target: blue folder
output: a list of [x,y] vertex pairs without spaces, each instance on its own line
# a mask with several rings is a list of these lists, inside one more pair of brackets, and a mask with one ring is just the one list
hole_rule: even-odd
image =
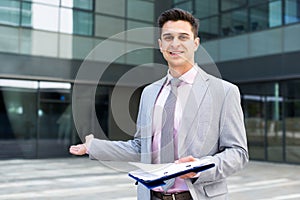
[[[155,176],[147,178],[146,176],[140,176],[138,175],[143,173],[143,172],[142,170],[132,171],[134,172],[129,172],[129,176],[137,181],[136,184],[140,183],[147,187],[149,189],[150,189],[167,184],[164,181],[183,175],[191,172],[195,172],[196,173],[204,171],[214,167],[216,165],[213,163],[208,163],[197,165],[191,165],[192,162],[188,163],[181,163],[181,165],[185,165],[178,171],[168,171],[169,168],[167,166],[166,168],[161,170],[160,173],[164,175],[160,176]],[[144,171],[145,174],[150,174],[151,176],[151,172]],[[170,165],[179,165],[174,163]],[[135,172],[139,171],[138,172],[138,173]]]

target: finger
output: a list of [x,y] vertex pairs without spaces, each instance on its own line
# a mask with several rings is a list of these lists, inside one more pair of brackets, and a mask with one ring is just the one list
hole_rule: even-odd
[[175,163],[181,163],[195,161],[197,160],[192,156],[188,156],[186,157],[181,158],[178,160],[179,161]]

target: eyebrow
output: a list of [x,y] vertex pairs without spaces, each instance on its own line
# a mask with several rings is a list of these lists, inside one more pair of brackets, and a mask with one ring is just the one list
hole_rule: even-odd
[[[173,34],[170,33],[166,33],[161,36],[165,37],[163,36],[169,36]],[[188,33],[179,33],[179,35],[183,35],[190,36]]]

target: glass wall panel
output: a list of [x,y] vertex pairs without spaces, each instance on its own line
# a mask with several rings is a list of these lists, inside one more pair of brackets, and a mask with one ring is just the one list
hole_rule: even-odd
[[257,56],[268,55],[276,53],[281,53],[282,51],[282,33],[281,29],[270,29],[272,30],[263,31],[255,33],[249,35],[249,43],[251,44],[249,50],[249,55],[252,56]]
[[281,1],[274,1],[268,3],[257,5],[259,6],[251,7],[250,10],[250,30],[252,31],[261,30],[282,25],[282,5]]
[[286,135],[285,141],[286,149],[285,154],[286,160],[287,162],[300,163],[300,89],[299,91],[300,85],[300,81],[298,80],[292,80],[294,81],[289,81],[284,84],[285,88],[285,98],[286,98],[284,102],[285,108],[285,137]]
[[278,161],[282,162],[284,160],[283,137],[283,120],[282,115],[283,97],[280,90],[279,83],[257,83],[255,84],[241,85],[240,87],[242,95],[242,102],[245,118],[245,122],[248,140],[249,148],[250,158],[255,159],[273,161]]
[[186,1],[181,3],[176,4],[176,7],[179,8],[180,8],[189,12],[194,13],[193,10],[194,10],[193,5],[193,1],[191,0],[190,1]]
[[61,6],[73,8],[77,8],[89,10],[93,10],[93,0],[61,0]]
[[36,115],[37,99],[37,90],[33,88],[31,89],[27,88],[20,88],[12,86],[8,87],[0,86],[0,146],[1,144],[0,158],[35,158],[36,154],[37,125],[36,121],[37,117]]
[[221,3],[221,10],[223,11],[237,8],[245,6],[247,2],[247,0],[224,0],[220,1]]
[[200,25],[199,29],[201,40],[202,42],[206,40],[213,39],[219,37],[219,18],[217,17],[211,17],[213,18],[208,18],[201,20],[200,21]]
[[298,22],[300,21],[300,0],[285,0],[285,10],[284,19],[286,24]]
[[279,85],[278,83],[274,83],[273,88],[270,88],[270,92],[272,92],[271,96],[267,96],[266,101],[267,99],[267,110],[266,108],[267,114],[266,128],[267,132],[267,160],[270,161],[283,161],[283,129],[282,108],[282,103],[283,99],[281,95],[280,97]]
[[38,125],[38,148],[37,157],[55,157],[68,155],[68,147],[70,144],[72,131],[73,129],[72,110],[70,102],[71,94],[70,96],[71,90],[66,88],[65,86],[70,86],[70,84],[66,83],[55,84],[47,82],[40,82],[40,87],[42,87],[39,94]]
[[195,11],[194,15],[198,18],[202,18],[207,17],[218,14],[218,0],[202,0],[200,1],[195,1],[195,6],[194,11]]
[[98,15],[96,15],[95,31],[95,35],[98,36],[106,37],[110,37],[125,30],[125,20],[123,19]]
[[[31,27],[35,29],[45,30],[50,31],[58,31],[59,13],[59,9],[58,7],[50,6],[39,4],[33,3],[31,7],[31,17],[32,15],[31,22]],[[30,15],[29,12],[28,15]],[[27,22],[28,24],[30,23],[28,22]]]
[[260,4],[261,3],[265,3],[265,1],[259,0],[248,0],[248,4],[251,5]]
[[242,96],[242,103],[244,114],[245,120],[245,124],[247,135],[249,151],[250,159],[266,160],[266,151],[265,153],[266,143],[265,121],[266,111],[266,89],[267,89],[264,85],[260,84],[250,84],[248,85],[241,85],[240,88]]
[[[248,36],[246,35],[239,35],[241,36],[231,37],[220,40],[220,60],[224,61],[227,60],[239,59],[248,57]],[[228,50],[228,48],[230,45],[230,50]]]
[[26,1],[38,3],[52,5],[59,6],[59,4],[60,0],[24,0],[22,1]]
[[222,33],[224,36],[228,36],[233,35],[244,33],[248,31],[248,25],[247,10],[245,9],[241,10],[239,10],[224,14],[221,17],[221,23]]
[[111,15],[122,16],[120,17],[125,17],[125,0],[102,0],[100,1],[95,1],[96,6],[95,8],[97,13],[103,13]]
[[18,53],[19,51],[19,31],[17,27],[12,27],[0,26],[0,50],[1,52],[5,52]]
[[20,6],[20,2],[18,1],[5,0],[1,0],[0,3],[0,24],[4,24],[18,26],[19,24]]
[[93,35],[93,27],[94,23],[93,18],[93,13],[89,12],[85,12],[76,10],[73,10],[73,33],[76,34],[85,35],[89,35],[89,36]]
[[60,18],[59,31],[62,32],[72,34],[73,32],[73,10],[71,9],[61,8],[60,11]]
[[[152,44],[157,44],[157,39],[154,39],[154,32],[148,31],[147,34],[139,34],[139,32],[138,30],[135,30],[127,32],[127,40],[129,41],[145,43]],[[149,23],[143,23],[130,20],[127,20],[127,28],[128,30],[133,29],[147,27],[153,27],[153,24]]]
[[22,2],[21,20],[21,26],[30,27],[32,26],[32,8],[31,6],[32,4],[28,2]]
[[154,3],[152,2],[140,0],[129,0],[131,1],[127,1],[127,10],[128,16],[126,17],[130,18],[147,21],[152,22],[154,21]]

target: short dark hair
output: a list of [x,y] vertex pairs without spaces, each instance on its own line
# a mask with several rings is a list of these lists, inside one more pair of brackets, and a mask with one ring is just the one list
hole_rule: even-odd
[[192,31],[194,34],[195,39],[198,36],[199,20],[192,15],[192,14],[187,11],[177,8],[173,8],[163,12],[158,18],[158,24],[159,28],[162,28],[164,24],[168,21],[176,21],[180,20],[189,22],[191,24],[192,28]]

